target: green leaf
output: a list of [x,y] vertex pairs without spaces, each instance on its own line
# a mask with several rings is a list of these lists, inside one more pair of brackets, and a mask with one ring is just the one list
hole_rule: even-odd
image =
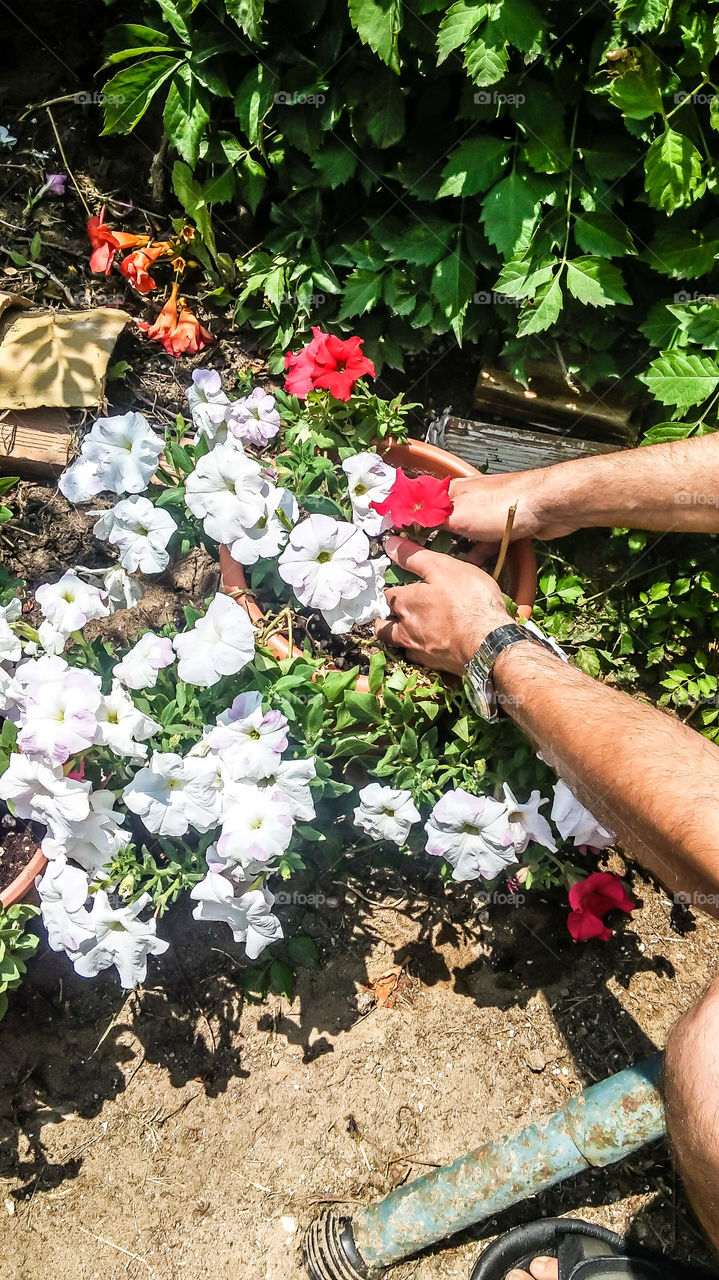
[[495,285],[495,292],[520,300],[534,296],[539,286],[544,284],[551,279],[554,269],[554,259],[548,259],[535,265],[529,259],[520,258],[512,259],[505,264]]
[[166,20],[183,42],[187,44],[191,43],[191,31],[182,15],[178,6],[173,0],[156,0]]
[[131,132],[146,111],[152,99],[164,83],[182,64],[176,57],[169,55],[157,55],[143,60],[123,69],[110,79],[104,86],[104,102],[105,124],[103,134],[117,133],[124,134]]
[[712,433],[712,429],[702,422],[696,430],[695,424],[687,423],[661,423],[654,426],[645,433],[640,442],[642,446],[654,444],[671,442],[688,438],[690,436],[700,436]]
[[517,332],[520,337],[529,334],[541,332],[551,326],[556,320],[563,306],[563,296],[559,281],[559,272],[551,282],[547,282],[538,289],[533,304],[525,304],[522,310]]
[[276,960],[271,963],[269,970],[269,983],[272,990],[277,995],[284,996],[291,1001],[294,993],[294,976],[291,969],[286,965]]
[[438,66],[444,61],[452,51],[465,44],[488,13],[488,4],[475,4],[473,0],[460,0],[452,4],[441,21],[437,38]]
[[538,51],[538,46],[544,30],[545,19],[540,11],[528,0],[502,0],[497,13],[493,5],[491,25],[492,35],[509,43],[523,52]]
[[350,149],[344,146],[328,146],[313,156],[312,164],[322,177],[325,186],[334,189],[346,183],[353,175],[357,166],[357,159]]
[[193,168],[197,162],[200,143],[205,134],[210,117],[206,103],[204,93],[199,94],[189,66],[185,64],[180,67],[177,75],[172,81],[164,110],[163,121],[168,137],[183,159]]
[[237,120],[250,143],[258,143],[262,135],[262,122],[273,105],[279,82],[278,77],[274,70],[261,61],[242,80],[234,100],[234,109]]
[[619,10],[617,16],[620,20],[628,25],[631,31],[642,34],[661,26],[664,22],[669,8],[669,0],[626,0]]
[[505,47],[495,47],[487,43],[481,38],[476,38],[469,43],[465,50],[464,66],[470,79],[479,87],[491,86],[501,79],[507,70],[508,60],[508,55]]
[[609,97],[613,104],[618,107],[626,118],[642,120],[662,110],[662,99],[658,77],[658,62],[645,46],[639,67],[633,67],[612,79],[609,89]]
[[369,675],[368,680],[370,693],[376,696],[382,687],[386,668],[386,655],[382,652],[378,652],[373,654],[370,660]]
[[601,258],[583,257],[567,262],[567,285],[569,290],[577,300],[588,305],[601,308],[619,303],[630,303],[631,299],[625,290],[623,278],[618,268]]
[[719,386],[719,366],[710,358],[676,351],[662,353],[649,367],[646,372],[639,375],[639,380],[644,383],[655,398],[664,404],[673,405],[683,409],[702,402]]
[[364,116],[364,124],[371,139],[379,148],[384,149],[400,141],[405,131],[405,108],[401,85],[396,76],[386,73],[374,82],[370,108]]
[[605,257],[611,257],[637,253],[629,230],[613,214],[601,211],[589,211],[576,218],[573,227],[574,238],[584,253]]
[[319,950],[311,937],[301,935],[290,939],[288,946],[288,951],[291,962],[297,966],[319,968]]
[[703,193],[705,185],[702,175],[702,160],[699,152],[690,139],[667,126],[663,134],[652,143],[645,158],[645,187],[650,205],[670,215],[679,207],[690,204]]
[[671,227],[662,227],[658,232],[646,251],[646,258],[654,270],[669,277],[687,280],[694,279],[711,271],[719,253],[719,239],[706,239],[702,230],[694,228],[675,229]]
[[508,176],[499,182],[488,192],[483,201],[481,219],[488,239],[504,257],[510,257],[524,249],[528,244],[540,210],[540,200],[538,192],[538,179],[514,169]]
[[362,43],[368,45],[394,72],[399,73],[398,35],[402,27],[402,0],[349,0],[349,14],[350,20]]
[[357,268],[350,275],[345,283],[342,306],[338,318],[343,319],[363,314],[372,308],[382,296],[383,280],[381,271],[372,271],[362,268]]
[[666,307],[668,311],[677,318],[680,327],[690,341],[708,350],[719,350],[719,305],[713,301],[706,301]]
[[225,7],[228,13],[246,34],[252,42],[257,44],[261,43],[261,29],[265,0],[225,0]]
[[442,184],[438,193],[438,198],[445,196],[471,196],[485,190],[499,179],[507,159],[508,147],[506,142],[491,135],[485,135],[463,141],[451,153],[442,173]]
[[266,183],[266,175],[262,165],[256,158],[250,155],[245,155],[242,160],[240,165],[236,171],[236,177],[239,184],[240,195],[251,211],[255,212],[264,194]]
[[438,303],[446,317],[451,319],[457,316],[470,299],[474,291],[476,280],[476,274],[473,266],[463,254],[460,241],[455,251],[436,264],[430,288],[431,295]]

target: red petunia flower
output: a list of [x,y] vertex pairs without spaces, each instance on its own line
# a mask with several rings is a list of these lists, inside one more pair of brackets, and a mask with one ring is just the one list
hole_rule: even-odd
[[149,274],[149,268],[161,257],[168,253],[169,246],[165,241],[136,250],[125,257],[120,264],[120,271],[135,287],[141,294],[146,294],[157,288],[155,279]]
[[146,235],[137,235],[114,231],[105,224],[105,206],[102,206],[99,216],[91,217],[87,223],[87,232],[93,248],[89,263],[91,272],[109,274],[115,255],[119,250],[147,245],[150,237]]
[[176,357],[185,354],[195,354],[214,341],[211,334],[202,326],[197,318],[186,306],[183,299],[178,299],[179,283],[175,282],[172,287],[170,297],[153,323],[138,320],[138,326],[150,339],[160,342],[168,353]]
[[370,501],[370,507],[381,515],[389,515],[397,528],[407,528],[414,524],[426,528],[433,528],[443,524],[454,509],[448,492],[450,477],[441,480],[431,476],[407,477],[402,469],[398,468],[395,481],[387,497],[382,502]]
[[596,938],[606,941],[612,936],[612,931],[604,923],[603,916],[611,910],[618,909],[628,914],[636,909],[636,904],[628,895],[620,879],[610,872],[596,872],[591,874],[584,880],[574,884],[569,890],[569,901],[572,911],[568,918],[568,928],[575,941],[585,941]]
[[324,333],[317,327],[313,327],[313,340],[297,354],[287,353],[285,357],[286,378],[285,389],[303,400],[311,389],[328,389],[336,399],[347,401],[358,379],[366,374],[375,377],[374,364],[360,352],[364,341],[357,336],[344,340]]

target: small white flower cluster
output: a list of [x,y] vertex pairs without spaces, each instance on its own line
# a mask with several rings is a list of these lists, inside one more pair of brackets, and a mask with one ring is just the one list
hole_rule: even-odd
[[[524,804],[519,801],[505,782],[503,800],[471,794],[461,787],[445,793],[435,805],[425,826],[427,853],[444,859],[451,865],[455,881],[492,880],[507,872],[533,841],[554,854],[558,850],[548,821],[539,811],[548,801],[535,789]],[[354,822],[374,839],[390,841],[401,847],[406,844],[412,825],[422,819],[409,792],[372,783],[359,793],[360,804],[354,811]],[[566,784],[560,780],[555,785],[551,816],[563,839],[573,839],[576,847],[606,848],[614,839],[577,799]]]
[[[187,396],[197,436],[205,439],[209,448],[185,480],[185,502],[190,512],[202,522],[205,535],[228,547],[232,557],[244,567],[278,557],[278,571],[302,605],[319,610],[334,633],[345,634],[352,628],[389,615],[384,589],[388,559],[382,555],[372,558],[369,538],[380,536],[392,522],[371,509],[370,503],[387,497],[397,473],[374,452],[359,453],[342,461],[352,510],[352,523],[326,515],[312,515],[298,523],[299,507],[295,495],[275,484],[265,464],[246,454],[245,445],[262,451],[281,428],[275,398],[259,388],[232,402],[222,389],[220,376],[215,370],[194,370]],[[60,477],[59,488],[70,501],[84,504],[103,491],[129,495],[98,515],[94,535],[117,546],[123,569],[156,575],[169,566],[169,545],[178,525],[169,512],[142,495],[155,473],[163,445],[141,413],[127,414],[97,421],[83,443],[80,456]]]
[[[160,672],[177,659],[177,675],[186,683],[205,688],[241,671],[255,656],[254,632],[246,611],[228,596],[218,595],[193,628],[170,639],[147,632],[112,670],[110,692],[103,695],[99,675],[70,665],[61,654],[67,639],[89,620],[111,613],[110,593],[67,572],[58,583],[41,586],[35,595],[45,614],[47,652],[28,658],[14,629],[22,614],[19,600],[0,610],[0,709],[18,728],[17,747],[0,779],[0,798],[11,804],[16,815],[46,828],[41,847],[50,864],[37,884],[51,948],[65,951],[79,974],[90,977],[114,964],[125,987],[145,980],[148,954],[161,954],[169,944],[157,938],[155,921],[140,919],[150,896],[114,908],[104,890],[91,891],[91,879],[106,879],[112,862],[134,839],[115,803],[139,817],[149,833],[178,838],[192,828],[198,833],[218,832],[207,853],[207,875],[193,890],[196,919],[225,920],[253,960],[271,942],[283,936],[280,923],[272,913],[273,896],[263,885],[289,846],[295,822],[315,817],[310,785],[315,773],[314,759],[283,759],[288,746],[287,721],[278,711],[263,712],[259,692],[241,694],[186,756],[154,750],[148,760],[148,742],[162,727],[134,705],[130,691],[155,687]],[[124,770],[140,765],[118,795],[107,789],[95,789],[71,766],[94,748],[103,748],[122,760]],[[135,595],[117,569],[112,584],[115,602],[124,604]]]

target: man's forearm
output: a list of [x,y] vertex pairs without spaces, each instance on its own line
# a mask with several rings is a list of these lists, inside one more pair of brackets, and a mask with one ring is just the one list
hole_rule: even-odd
[[537,490],[535,501],[542,510],[542,519],[576,528],[626,526],[645,530],[670,531],[719,532],[719,437],[718,433],[710,436],[570,461],[534,473]]
[[530,643],[514,645],[499,655],[493,673],[504,707],[536,743],[547,760],[597,818],[674,893],[697,895],[697,904],[719,916],[716,900],[719,889],[719,748],[671,716],[596,681]]

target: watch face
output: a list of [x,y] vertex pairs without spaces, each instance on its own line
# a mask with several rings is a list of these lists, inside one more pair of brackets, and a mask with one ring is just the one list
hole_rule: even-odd
[[482,679],[475,673],[465,675],[463,683],[465,694],[471,706],[475,712],[487,721],[492,721],[498,719],[492,683],[489,679]]

